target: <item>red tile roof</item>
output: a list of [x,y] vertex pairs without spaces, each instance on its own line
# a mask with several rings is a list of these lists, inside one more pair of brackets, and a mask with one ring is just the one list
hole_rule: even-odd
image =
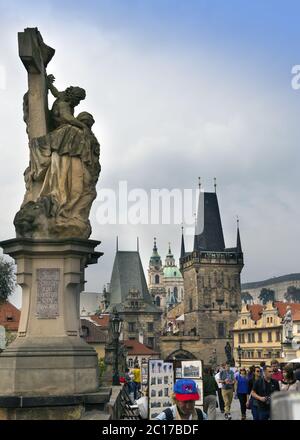
[[134,339],[130,340],[126,340],[125,339],[124,344],[127,349],[128,353],[128,355],[155,355],[159,354],[159,353],[147,347],[143,344]]
[[105,343],[107,339],[107,335],[105,331],[97,325],[91,321],[87,319],[81,318],[81,326],[83,333],[83,339],[88,343]]
[[0,325],[5,327],[7,331],[8,330],[13,331],[18,331],[20,316],[21,313],[19,309],[18,309],[12,304],[8,301],[4,301],[6,302],[0,303]]
[[250,311],[251,319],[255,321],[258,321],[261,317],[262,312],[264,307],[262,307],[264,306],[259,304],[255,304],[253,305],[249,305],[247,306],[249,311]]
[[103,329],[105,328],[106,330],[109,326],[110,316],[109,314],[103,314],[99,315],[89,315],[89,318],[93,320],[96,324],[100,325]]
[[299,310],[295,310],[297,311],[293,314],[293,320],[296,321],[300,321],[300,312]]
[[296,312],[300,312],[300,304],[296,303],[292,303],[280,302],[279,301],[274,303],[275,307],[279,310],[278,311],[279,316],[283,318],[286,312],[287,306],[290,306],[291,308],[293,318],[294,320],[294,315]]

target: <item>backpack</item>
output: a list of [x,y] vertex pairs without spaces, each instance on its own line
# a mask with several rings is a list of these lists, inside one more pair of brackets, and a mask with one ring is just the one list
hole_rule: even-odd
[[[171,408],[167,408],[163,411],[166,415],[166,420],[173,420],[173,414]],[[204,420],[202,411],[198,408],[195,408],[197,413],[198,419],[199,420]]]

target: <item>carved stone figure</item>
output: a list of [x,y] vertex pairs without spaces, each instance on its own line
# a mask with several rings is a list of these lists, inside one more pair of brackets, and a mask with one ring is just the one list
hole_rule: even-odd
[[231,366],[233,360],[232,357],[232,351],[231,346],[229,342],[227,342],[224,349],[226,355],[227,361]]
[[[75,118],[74,113],[75,108],[85,97],[85,90],[79,87],[72,86],[61,92],[56,89],[53,84],[55,79],[53,75],[46,75],[46,64],[39,58],[41,64],[37,72],[32,73],[32,64],[36,64],[33,53],[31,63],[28,59],[27,48],[24,42],[24,47],[20,44],[21,58],[28,71],[29,81],[29,90],[24,96],[23,102],[24,120],[26,124],[29,140],[30,160],[29,165],[24,174],[26,189],[26,193],[20,210],[16,215],[14,221],[17,237],[34,238],[88,238],[91,233],[89,215],[92,203],[96,196],[96,185],[100,171],[99,157],[100,151],[100,146],[92,130],[94,122],[93,116],[87,112],[81,112]],[[31,39],[42,54],[44,45],[38,30],[27,29],[24,33],[25,37]],[[47,97],[48,90],[56,97],[50,112],[48,108]],[[40,98],[37,102],[34,92],[37,87],[40,93]],[[40,113],[40,118],[36,117],[36,113]],[[24,49],[24,59],[21,57]],[[39,103],[44,99],[44,104]]]
[[286,313],[283,319],[283,326],[285,341],[291,341],[293,338],[293,321],[291,307],[289,306],[287,306]]

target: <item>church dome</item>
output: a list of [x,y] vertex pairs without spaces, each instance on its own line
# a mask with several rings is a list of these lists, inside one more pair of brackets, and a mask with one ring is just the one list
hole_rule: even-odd
[[177,278],[182,279],[182,276],[180,271],[177,266],[165,266],[163,269],[163,273],[165,278]]

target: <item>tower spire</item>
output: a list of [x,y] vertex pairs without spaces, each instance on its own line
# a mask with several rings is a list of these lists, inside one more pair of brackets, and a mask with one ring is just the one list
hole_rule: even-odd
[[242,253],[242,249],[240,236],[239,227],[239,219],[237,215],[237,246],[236,244],[237,251],[238,253]]
[[181,251],[180,258],[183,258],[185,255],[185,250],[184,235],[184,229],[183,224],[181,228],[182,230],[181,245]]
[[118,235],[116,238],[116,252],[118,252]]
[[214,177],[214,187],[215,193],[217,192],[216,188],[217,189],[216,177]]
[[198,184],[200,190],[201,188],[201,177],[198,177]]
[[139,252],[139,237],[137,237],[137,252]]
[[157,251],[156,238],[155,236],[154,238],[154,244],[153,251]]

